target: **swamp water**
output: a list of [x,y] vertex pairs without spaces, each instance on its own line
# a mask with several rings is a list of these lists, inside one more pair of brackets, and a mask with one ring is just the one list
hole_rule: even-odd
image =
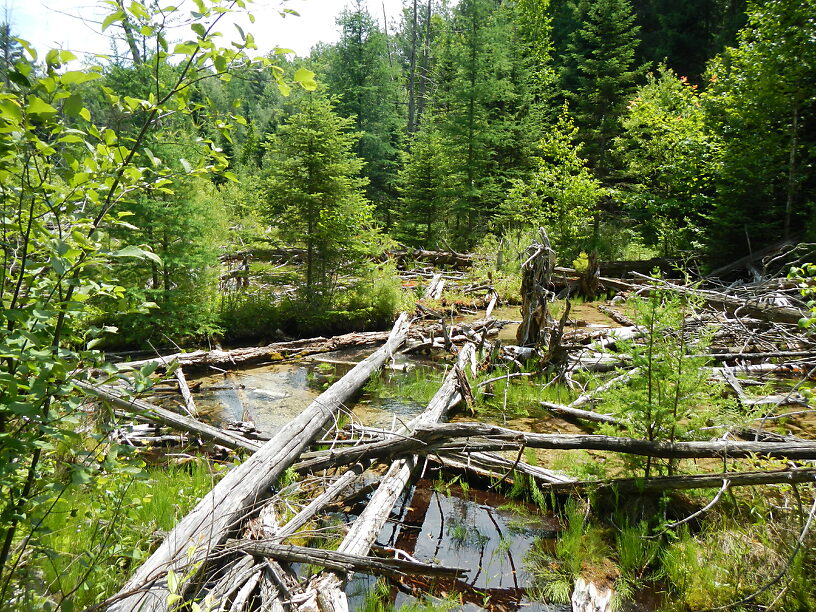
[[[452,597],[461,602],[445,609],[443,601],[432,609],[566,611],[572,608],[531,601],[526,594],[533,581],[525,566],[525,556],[537,538],[554,539],[559,528],[557,520],[495,493],[429,480],[437,474],[430,469],[401,499],[377,539],[376,545],[402,549],[419,560],[468,569],[467,579],[445,584],[389,583],[389,597],[396,607],[423,601],[431,591],[437,597]],[[372,349],[354,349],[322,354],[298,363],[264,365],[198,379],[204,387],[227,387],[195,394],[198,409],[218,421],[252,421],[258,429],[270,434],[295,417],[330,384],[369,354]],[[355,421],[367,426],[391,428],[421,413],[438,386],[443,372],[453,362],[439,363],[428,358],[400,355],[366,390],[350,409]],[[483,420],[534,432],[576,431],[575,426],[539,409],[525,415],[485,414]],[[346,588],[351,610],[373,609],[366,605],[375,589],[376,578],[356,573]],[[512,344],[517,325],[508,325],[501,331],[500,340]],[[518,306],[496,310],[496,318],[517,318]],[[603,314],[589,326],[604,326]],[[354,520],[353,510],[342,519]],[[422,401],[411,400],[408,396],[422,397]]]

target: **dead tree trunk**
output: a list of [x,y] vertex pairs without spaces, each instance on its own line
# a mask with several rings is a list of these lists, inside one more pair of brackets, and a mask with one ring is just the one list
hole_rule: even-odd
[[167,426],[173,429],[190,433],[211,441],[231,449],[242,449],[255,452],[262,446],[256,441],[247,439],[235,432],[219,428],[176,413],[139,399],[128,399],[120,392],[112,387],[100,385],[95,386],[81,381],[77,381],[77,386],[87,393],[95,396],[129,413],[137,415],[152,422]]
[[188,385],[182,368],[178,367],[174,373],[178,383],[179,391],[183,398],[186,411],[191,418],[198,418],[198,414],[197,409]]
[[171,570],[193,582],[212,550],[225,541],[231,532],[267,493],[269,489],[322,429],[338,408],[352,398],[374,372],[380,368],[405,340],[409,326],[407,315],[402,314],[398,319],[385,345],[350,371],[308,406],[299,417],[287,424],[268,442],[245,462],[228,473],[168,535],[157,551],[139,568],[120,592],[124,595],[131,592],[110,606],[109,611],[124,611],[139,610],[143,612],[165,610],[169,593],[166,573]]
[[525,253],[526,259],[522,264],[522,283],[521,292],[522,304],[521,309],[522,321],[517,333],[517,344],[521,346],[530,346],[537,347],[545,342],[545,331],[548,327],[550,318],[547,309],[550,282],[555,263],[555,253],[551,247],[545,230],[540,228],[540,243],[532,243]]

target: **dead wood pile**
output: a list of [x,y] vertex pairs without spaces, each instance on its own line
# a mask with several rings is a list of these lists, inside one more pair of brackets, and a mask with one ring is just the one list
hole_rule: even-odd
[[[751,426],[703,428],[693,440],[659,441],[618,435],[535,433],[484,423],[444,423],[444,414],[456,404],[473,401],[467,375],[477,353],[483,360],[480,371],[500,370],[479,385],[489,386],[501,379],[534,381],[539,373],[522,371],[531,360],[543,368],[556,365],[562,381],[584,391],[568,405],[544,403],[545,407],[564,417],[616,428],[621,419],[603,410],[602,395],[642,374],[631,365],[631,343],[644,342],[649,332],[616,304],[605,305],[602,311],[622,327],[567,328],[569,308],[557,322],[548,313],[560,281],[551,248],[544,233],[525,255],[521,324],[516,345],[504,345],[494,338],[505,322],[486,317],[467,323],[453,323],[428,307],[424,315],[437,320],[418,323],[409,331],[404,319],[388,334],[379,332],[295,341],[239,350],[196,352],[118,365],[123,371],[153,362],[164,368],[173,360],[186,366],[231,369],[250,363],[281,360],[345,347],[387,343],[324,393],[302,415],[265,443],[248,424],[232,430],[202,427],[196,416],[194,392],[183,375],[175,377],[185,415],[168,415],[151,405],[124,398],[118,390],[98,385],[87,390],[163,429],[138,425],[120,435],[138,440],[140,436],[155,444],[172,443],[170,430],[186,432],[186,443],[197,438],[255,453],[232,471],[168,537],[155,554],[134,576],[110,605],[110,610],[161,609],[169,597],[167,571],[187,577],[180,594],[189,600],[209,594],[216,609],[327,611],[348,610],[342,587],[350,572],[366,572],[393,577],[442,575],[462,578],[463,569],[429,564],[412,558],[384,559],[372,554],[373,542],[411,478],[429,462],[501,483],[525,476],[544,490],[568,493],[593,489],[642,494],[674,490],[805,483],[816,480],[816,440],[767,431],[776,419],[812,410],[799,382],[788,392],[755,396],[744,389],[778,376],[796,376],[801,382],[816,377],[816,341],[796,325],[805,310],[794,289],[779,281],[703,289],[634,272],[627,279],[597,276],[599,286],[623,294],[656,295],[670,291],[691,305],[683,327],[676,332],[690,349],[684,358],[703,357],[710,379],[726,386],[743,408],[762,410]],[[332,414],[375,371],[398,353],[441,350],[459,357],[423,414],[404,426],[378,429],[356,424],[327,426]],[[722,462],[723,472],[587,481],[523,462],[523,449],[544,449],[561,453],[576,451],[671,459],[715,459]],[[292,537],[303,538],[326,526],[320,518],[334,505],[349,503],[363,491],[372,493],[357,521],[340,529],[342,544],[336,553],[291,544]],[[465,279],[431,271],[410,273],[426,288],[428,300],[440,300],[446,287]],[[310,563],[327,569],[306,582],[293,573],[291,563]],[[276,482],[286,468],[301,474],[300,481],[283,488]],[[490,282],[469,285],[495,306],[496,298]],[[695,353],[695,340],[705,334],[711,341]],[[767,469],[741,470],[748,460]]]

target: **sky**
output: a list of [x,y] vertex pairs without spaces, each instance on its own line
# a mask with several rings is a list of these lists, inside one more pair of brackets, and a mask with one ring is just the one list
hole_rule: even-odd
[[[0,0],[0,10],[4,6],[14,34],[29,41],[41,53],[51,48],[67,49],[79,56],[98,53],[105,54],[111,53],[111,46],[108,38],[100,34],[102,19],[111,11],[99,0]],[[338,37],[335,19],[350,0],[269,0],[256,0],[249,6],[256,19],[252,25],[245,16],[231,20],[254,34],[260,53],[265,53],[277,46],[294,50],[298,55],[307,55],[316,42],[335,42]],[[382,24],[384,4],[390,28],[398,21],[403,0],[364,0],[370,13]],[[222,23],[219,29],[225,36],[237,37],[237,31],[231,23]],[[195,10],[192,0],[177,0],[174,5]],[[280,11],[284,8],[296,10],[301,16],[287,15],[281,18]],[[169,4],[168,0],[162,0],[163,5]],[[124,49],[124,44],[120,42],[120,49]]]

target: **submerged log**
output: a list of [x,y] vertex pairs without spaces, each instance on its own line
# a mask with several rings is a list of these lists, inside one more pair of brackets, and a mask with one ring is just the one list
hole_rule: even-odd
[[213,550],[223,542],[260,500],[267,496],[269,489],[322,429],[338,408],[352,398],[366,382],[372,373],[380,368],[406,339],[409,326],[407,315],[401,314],[385,344],[330,387],[307,407],[302,414],[282,428],[270,441],[242,464],[232,469],[167,536],[162,544],[134,574],[120,592],[124,596],[109,607],[110,611],[140,610],[144,612],[165,610],[169,592],[165,572],[172,570],[192,582]]

